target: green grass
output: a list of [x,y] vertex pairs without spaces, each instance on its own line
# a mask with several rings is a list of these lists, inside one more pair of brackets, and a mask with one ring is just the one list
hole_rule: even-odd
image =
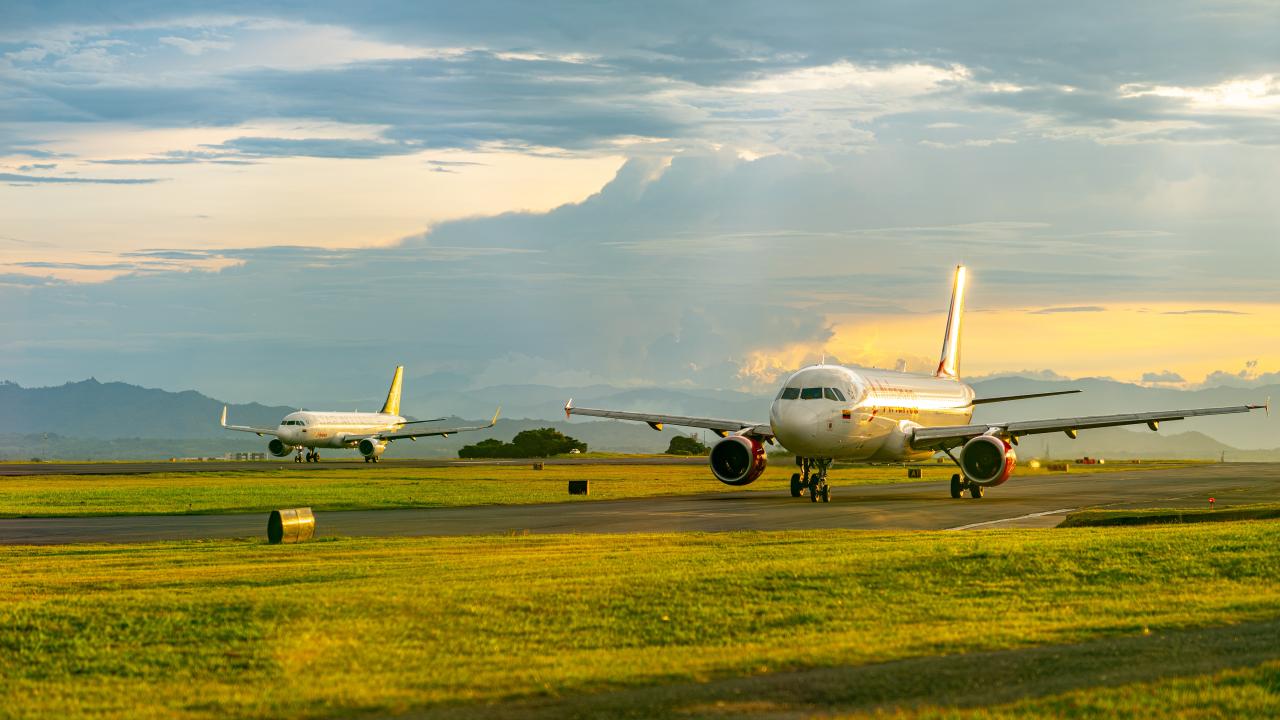
[[[508,466],[475,465],[438,468],[406,468],[392,464],[307,471],[291,467],[267,470],[219,472],[183,472],[134,475],[51,475],[0,477],[0,518],[158,514],[258,513],[279,507],[311,506],[316,511],[443,507],[472,505],[571,502],[716,492],[783,490],[788,487],[793,464],[775,462],[758,481],[742,489],[717,483],[705,465],[550,465],[536,472],[527,464]],[[831,484],[836,487],[908,482],[903,466],[838,467],[832,471]],[[1091,466],[1085,473],[1177,467],[1175,463]],[[951,465],[926,465],[922,481],[944,481],[954,472]],[[592,483],[589,497],[567,495],[567,480],[588,479]],[[1018,468],[1019,477],[1049,474],[1043,469]]]
[[1105,510],[1090,510],[1069,514],[1059,527],[1095,527],[1194,523],[1276,519],[1280,517],[1280,504],[1264,503],[1258,504],[1234,506],[1220,509],[1210,509],[1205,507],[1189,508],[1164,508]]
[[0,715],[11,717],[310,717],[360,713],[464,717],[691,716],[891,711],[924,716],[986,712],[1056,714],[1075,708],[1134,716],[1166,715],[1170,709],[1213,715],[1275,715],[1280,627],[1280,549],[1275,522],[1141,528],[870,534],[852,531],[329,540],[285,547],[242,541],[0,548]]

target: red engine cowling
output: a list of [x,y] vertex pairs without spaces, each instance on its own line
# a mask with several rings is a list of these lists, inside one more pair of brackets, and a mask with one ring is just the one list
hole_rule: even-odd
[[764,472],[767,463],[766,454],[763,443],[756,439],[733,435],[720,440],[711,448],[709,461],[714,475],[722,483],[733,486],[742,486],[752,483]]
[[1009,479],[1016,465],[1016,453],[1008,442],[1000,438],[988,435],[982,435],[972,439],[965,444],[960,454],[960,466],[966,478],[974,484],[985,487],[991,487],[1001,485]]

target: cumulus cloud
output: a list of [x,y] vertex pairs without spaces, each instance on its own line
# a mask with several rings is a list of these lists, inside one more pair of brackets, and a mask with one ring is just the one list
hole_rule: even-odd
[[1172,383],[1184,383],[1185,379],[1178,373],[1168,370],[1164,370],[1159,372],[1145,372],[1140,380],[1145,383],[1163,384]]
[[1280,371],[1270,372],[1261,371],[1259,361],[1255,359],[1246,362],[1243,368],[1237,371],[1218,370],[1207,374],[1200,386],[1206,388],[1222,386],[1235,387],[1257,387],[1267,385],[1280,384]]

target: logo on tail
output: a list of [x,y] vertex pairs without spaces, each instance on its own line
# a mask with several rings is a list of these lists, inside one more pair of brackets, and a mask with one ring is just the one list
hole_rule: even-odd
[[948,314],[941,355],[935,376],[959,379],[960,341],[960,331],[964,300],[966,277],[966,267],[957,264],[956,268],[950,306]]
[[398,366],[395,370],[390,388],[385,402],[380,412],[385,414],[400,415],[400,407],[402,384],[403,366]]

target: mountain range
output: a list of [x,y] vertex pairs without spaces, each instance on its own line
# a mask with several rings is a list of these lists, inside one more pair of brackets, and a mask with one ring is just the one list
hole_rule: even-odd
[[[90,379],[52,387],[24,388],[12,382],[0,382],[0,459],[23,459],[34,456],[58,458],[141,458],[223,454],[235,451],[261,451],[265,440],[221,430],[216,421],[224,403],[192,390],[176,392]],[[661,452],[675,433],[691,431],[673,427],[657,433],[643,425],[606,421],[566,422],[560,410],[571,395],[576,405],[765,421],[771,397],[736,391],[677,388],[617,388],[602,384],[569,388],[530,384],[458,389],[436,377],[406,381],[404,411],[417,417],[450,416],[449,422],[465,423],[490,416],[496,406],[503,405],[503,418],[493,430],[395,445],[394,455],[404,457],[454,455],[460,446],[491,437],[507,440],[523,429],[553,426],[588,443],[592,449],[628,452]],[[1023,438],[1021,456],[1183,457],[1194,458],[1280,459],[1280,418],[1256,413],[1168,422],[1159,431],[1116,429],[1083,432],[1075,442],[1059,434]],[[1080,394],[979,406],[974,421],[1010,420],[1243,404],[1280,394],[1280,386],[1253,388],[1220,387],[1191,391],[1135,385],[1106,379],[1050,380],[1002,376],[973,383],[979,397],[1079,389]],[[231,423],[273,426],[293,408],[251,403],[227,406]],[[381,401],[369,398],[359,404],[371,408]]]

